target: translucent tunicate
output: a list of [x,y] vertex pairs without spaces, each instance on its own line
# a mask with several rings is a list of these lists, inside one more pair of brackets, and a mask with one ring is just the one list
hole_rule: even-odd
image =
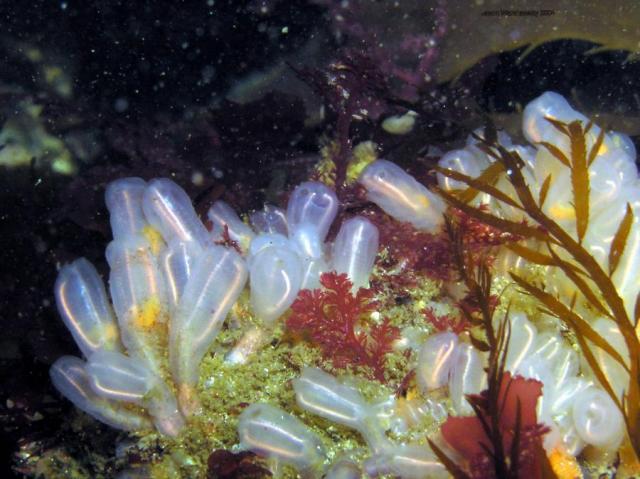
[[479,352],[470,344],[460,344],[456,356],[455,360],[451,368],[451,374],[449,382],[449,393],[455,410],[458,415],[470,415],[474,413],[466,398],[467,394],[478,394],[482,391],[487,388],[487,382],[486,375],[484,371],[484,363],[483,358]]
[[170,324],[169,355],[173,377],[178,386],[181,406],[186,415],[194,413],[188,409],[194,398],[194,389],[197,384],[199,367],[201,360],[217,334],[227,314],[236,301],[244,286],[248,275],[246,264],[237,252],[217,245],[213,245],[204,249],[197,262]]
[[345,459],[341,459],[331,465],[323,479],[362,479],[362,471],[358,464],[353,461]]
[[305,367],[302,372],[301,376],[293,381],[293,387],[296,394],[297,404],[304,409],[327,419],[358,431],[374,451],[379,451],[388,444],[379,420],[376,420],[377,411],[371,407],[357,390],[341,383],[333,376],[324,372],[317,368]]
[[164,279],[158,268],[157,261],[146,241],[140,237],[131,237],[125,239],[111,242],[106,251],[106,258],[111,268],[109,282],[111,297],[120,328],[122,341],[130,354],[142,358],[153,371],[160,369],[161,355],[155,346],[159,323],[167,322],[168,304]]
[[93,388],[96,393],[105,398],[141,404],[143,399],[153,386],[153,374],[141,363],[119,353],[97,352],[90,357],[86,367]]
[[103,398],[96,394],[90,385],[90,381],[85,369],[85,363],[78,358],[70,356],[62,356],[51,366],[50,375],[52,382],[58,391],[68,399],[77,407],[102,422],[115,428],[131,431],[147,430],[152,428],[150,420],[144,415],[136,411],[122,407],[118,402]]
[[[472,178],[478,177],[482,172],[482,165],[472,153],[466,150],[454,150],[445,154],[438,162],[439,167],[452,170],[458,173],[461,173]],[[461,181],[454,180],[446,176],[441,173],[437,173],[438,184],[443,188],[447,190],[466,189],[468,185]]]
[[288,201],[286,217],[290,234],[296,232],[301,225],[305,225],[313,227],[317,231],[317,235],[320,241],[324,241],[331,225],[336,216],[338,208],[338,201],[334,192],[322,183],[316,182],[304,182],[295,188]]
[[335,377],[322,371],[317,368],[305,367],[300,377],[293,380],[293,385],[298,405],[304,409],[312,412],[332,421],[337,422],[353,429],[358,429],[366,416],[367,410],[367,405],[364,399],[357,390],[339,383]]
[[297,253],[289,249],[277,246],[265,247],[251,260],[250,269],[250,299],[253,312],[267,324],[271,324],[286,311],[295,299],[302,284],[303,276],[303,267],[302,262]]
[[170,242],[175,239],[184,242],[194,241],[204,247],[208,242],[209,235],[206,229],[198,217],[186,192],[174,182],[166,178],[153,179],[148,185],[143,196],[143,209],[146,217],[150,224],[160,232],[166,242]]
[[578,373],[579,367],[579,361],[576,352],[564,342],[562,338],[558,333],[552,332],[545,332],[536,336],[531,357],[536,361],[540,361],[549,365],[554,377],[556,383],[562,383],[566,379],[574,376]]
[[223,239],[224,230],[226,226],[230,240],[235,241],[243,250],[246,250],[254,237],[254,233],[250,227],[242,221],[232,207],[222,200],[217,200],[210,208],[206,214],[212,225],[212,229],[211,233],[215,241],[219,241]]
[[99,349],[116,350],[121,348],[118,328],[106,292],[104,284],[94,266],[86,258],[81,258],[63,267],[57,277],[54,290],[58,310],[65,324],[72,334],[79,348],[86,357]]
[[183,242],[174,240],[164,249],[159,258],[159,265],[166,281],[166,285],[169,303],[173,311],[176,307],[183,292],[185,286],[192,272],[196,258],[202,253],[202,249],[196,242]]
[[623,416],[612,400],[604,390],[595,387],[591,387],[576,396],[573,405],[572,415],[576,429],[580,437],[587,443],[603,449],[615,450],[620,444],[625,434],[625,426]]
[[280,234],[274,233],[264,233],[256,236],[251,242],[248,254],[249,258],[251,258],[259,253],[263,249],[269,247],[281,247],[293,250],[296,246],[288,238]]
[[420,348],[416,370],[416,377],[418,385],[424,393],[442,387],[448,383],[449,377],[456,360],[458,342],[458,338],[454,333],[448,332],[444,332],[435,334],[429,337]]
[[250,214],[249,219],[252,226],[257,232],[262,233],[279,234],[284,236],[288,236],[288,226],[285,211],[280,208],[267,204],[265,204],[262,211],[256,211]]
[[423,479],[427,478],[434,479],[442,479],[450,477],[442,463],[437,458],[427,445],[418,445],[409,444],[390,447],[388,449],[366,461],[365,466],[365,470],[370,477],[377,477],[383,475],[389,475],[393,477],[399,477],[403,479]]
[[354,217],[344,222],[339,231],[333,244],[332,269],[339,273],[346,273],[353,284],[353,290],[357,291],[360,287],[366,288],[369,284],[369,279],[377,253],[379,237],[378,229],[368,220],[362,217]]
[[251,405],[244,410],[239,417],[238,432],[241,448],[293,466],[300,471],[307,471],[319,467],[325,458],[325,451],[318,437],[298,419],[286,412],[273,406],[266,404],[257,403]]
[[162,380],[156,376],[141,363],[132,358],[116,352],[98,351],[91,356],[86,367],[86,371],[90,379],[91,386],[98,395],[105,398],[129,402],[145,407],[153,417],[157,430],[163,434],[176,437],[184,425],[184,420],[180,414],[174,395]]
[[510,324],[509,333],[509,339],[506,363],[506,369],[511,372],[518,370],[520,363],[531,353],[537,333],[535,326],[529,321],[525,314],[521,313],[511,313],[509,317]]
[[[606,352],[600,348],[594,347],[594,352],[599,365],[613,389],[620,399],[623,397],[623,392],[628,389],[629,384],[629,375],[622,364],[621,364]],[[599,318],[593,323],[593,328],[613,349],[619,353],[628,366],[629,358],[627,346],[619,327],[613,320],[606,318]]]
[[113,238],[117,240],[129,236],[142,234],[144,229],[148,224],[143,212],[142,205],[143,194],[146,186],[146,182],[140,178],[131,177],[133,178],[125,178],[113,181],[107,186],[105,195],[106,205],[110,215],[110,221]]
[[443,201],[395,164],[385,160],[377,160],[370,164],[360,176],[359,181],[367,190],[367,198],[375,203],[387,213],[399,221],[410,222],[417,228],[422,230],[433,231],[437,230],[443,221],[443,213],[445,209],[445,205]]
[[588,120],[585,116],[574,110],[563,96],[557,93],[548,91],[544,93],[529,103],[524,108],[522,129],[525,137],[530,143],[534,144],[544,141],[555,143],[559,141],[566,141],[566,137],[555,128],[545,117],[564,122],[570,122],[576,120],[582,120],[585,126]]

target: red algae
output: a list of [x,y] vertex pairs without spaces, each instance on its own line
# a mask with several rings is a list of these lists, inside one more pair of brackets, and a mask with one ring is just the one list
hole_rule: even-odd
[[347,275],[331,272],[322,274],[320,279],[323,289],[302,290],[291,307],[292,313],[286,323],[289,330],[298,334],[320,348],[324,357],[330,360],[336,368],[344,368],[350,365],[370,368],[375,379],[384,382],[385,356],[391,351],[393,341],[401,337],[398,328],[391,326],[389,320],[385,318],[380,324],[372,324],[368,318],[375,310],[376,304],[373,300],[373,293],[371,289],[360,288],[355,295],[351,291],[352,283],[347,279]]

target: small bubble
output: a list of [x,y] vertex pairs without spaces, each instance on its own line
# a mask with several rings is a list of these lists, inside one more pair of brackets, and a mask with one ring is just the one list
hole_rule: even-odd
[[116,112],[121,113],[125,112],[128,108],[129,104],[127,99],[122,97],[115,99],[114,106],[114,108]]

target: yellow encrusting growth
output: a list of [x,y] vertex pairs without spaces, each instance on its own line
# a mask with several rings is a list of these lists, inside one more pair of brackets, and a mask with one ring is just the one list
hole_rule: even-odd
[[146,300],[140,308],[136,307],[133,314],[133,321],[136,328],[147,330],[151,329],[158,323],[162,308],[158,296],[152,296]]
[[[377,145],[371,141],[364,141],[355,145],[348,160],[345,182],[348,185],[355,183],[360,176],[363,170],[371,163],[377,159]],[[334,140],[325,144],[320,150],[321,156],[321,160],[315,165],[315,175],[317,180],[329,186],[335,186],[336,174],[336,166],[334,159],[339,153],[339,147]]]
[[350,184],[356,181],[360,176],[363,170],[371,163],[377,159],[377,144],[371,141],[364,141],[357,144],[353,149],[351,158],[347,168],[346,183]]
[[164,246],[164,242],[161,235],[159,231],[149,225],[147,225],[143,228],[142,233],[143,235],[148,242],[151,248],[152,253],[157,256],[160,252]]

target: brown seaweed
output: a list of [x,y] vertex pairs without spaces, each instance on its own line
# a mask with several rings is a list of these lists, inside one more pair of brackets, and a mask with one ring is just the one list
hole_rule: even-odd
[[[592,128],[590,124],[583,128],[581,122],[564,123],[548,119],[558,130],[570,138],[570,158],[562,152],[546,144],[542,145],[558,160],[571,170],[573,200],[576,216],[578,240],[541,210],[548,186],[537,202],[527,184],[522,172],[523,163],[516,153],[508,150],[494,141],[476,137],[509,174],[505,176],[514,188],[519,206],[528,214],[528,223],[519,226],[490,214],[486,210],[466,204],[464,212],[481,221],[488,220],[492,226],[515,232],[525,237],[533,237],[545,245],[549,255],[521,246],[511,246],[511,250],[531,262],[561,269],[591,306],[617,323],[629,352],[629,364],[589,325],[588,319],[573,309],[577,298],[573,297],[569,307],[544,289],[543,285],[536,284],[514,273],[510,275],[523,291],[539,300],[541,311],[557,318],[573,331],[586,360],[600,383],[623,414],[630,442],[635,454],[635,463],[640,455],[640,345],[635,329],[638,313],[634,318],[630,317],[611,277],[624,251],[634,214],[629,207],[619,226],[609,253],[611,261],[609,271],[605,270],[582,244],[582,239],[588,227],[589,215],[588,199],[584,195],[589,192],[588,166],[595,160],[603,138],[602,132],[589,152],[586,151],[586,134]],[[595,348],[600,348],[629,372],[629,382],[622,400],[617,397],[595,356]],[[468,186],[495,197],[492,186],[479,181],[467,182]],[[441,191],[442,196],[454,207],[460,208],[461,201],[452,194]],[[454,177],[448,169],[440,171],[447,176]],[[457,174],[454,179],[466,181]]]

